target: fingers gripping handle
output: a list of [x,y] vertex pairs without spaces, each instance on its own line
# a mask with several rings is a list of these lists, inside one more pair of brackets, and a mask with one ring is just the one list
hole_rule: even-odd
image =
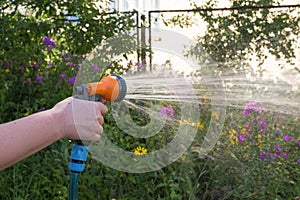
[[[118,102],[124,99],[127,92],[127,86],[125,80],[121,76],[115,75],[104,77],[100,82],[83,84],[75,88],[76,95],[74,97],[79,99],[91,101],[97,101],[103,98],[104,100]],[[69,164],[69,170],[80,173],[84,170],[85,166],[85,162],[87,158],[89,141],[76,140],[72,148],[71,157],[71,161]]]

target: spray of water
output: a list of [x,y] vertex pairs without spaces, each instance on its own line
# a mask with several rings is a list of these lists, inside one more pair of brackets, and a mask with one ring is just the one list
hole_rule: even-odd
[[[122,76],[125,80],[127,85],[127,95],[121,103],[111,103],[112,111],[116,124],[121,131],[134,138],[142,139],[167,138],[163,135],[171,135],[168,141],[162,145],[157,142],[156,149],[142,156],[135,155],[132,151],[124,149],[116,145],[117,141],[111,141],[105,133],[99,143],[90,144],[90,151],[95,159],[108,166],[117,170],[135,173],[142,173],[161,169],[175,161],[187,151],[195,137],[199,133],[198,126],[203,105],[209,104],[211,114],[215,114],[219,117],[211,117],[205,133],[202,138],[201,146],[198,151],[200,159],[204,157],[215,147],[223,128],[227,108],[243,109],[245,104],[250,101],[261,103],[271,112],[299,116],[300,103],[299,92],[295,86],[282,81],[275,82],[268,79],[259,78],[245,68],[238,66],[240,70],[222,71],[217,67],[223,64],[215,63],[202,51],[198,52],[202,59],[198,59],[194,56],[185,56],[190,48],[195,45],[192,39],[172,31],[157,29],[152,29],[152,39],[151,47],[153,63],[162,63],[162,59],[168,60],[168,65],[162,64],[156,64],[151,71],[142,69],[137,67],[133,70],[124,72]],[[122,61],[124,53],[133,54],[137,48],[136,43],[132,42],[135,38],[130,35],[122,35],[107,41],[93,52],[83,65],[83,69],[77,74],[77,84],[100,80],[101,75],[90,70],[92,65],[105,66],[101,71],[110,71],[114,68],[113,61]],[[170,64],[170,60],[176,63]]]
[[[215,93],[214,98],[225,103],[226,107],[232,107],[242,109],[247,102],[251,101],[263,104],[269,112],[287,114],[296,116],[300,116],[300,94],[296,85],[290,84],[285,81],[279,80],[273,80],[259,77],[255,75],[251,76],[245,72],[233,72],[220,75],[216,80],[216,76],[196,75],[198,76],[189,75],[182,77],[184,75],[170,75],[170,73],[164,76],[153,73],[149,74],[143,74],[127,77],[126,78],[126,82],[134,88],[134,89],[128,91],[126,98],[128,101],[132,99],[144,101],[149,101],[154,100],[175,102],[180,100],[176,97],[181,96],[180,101],[188,102],[192,102],[196,104],[203,104],[208,103],[200,101],[203,99],[211,98],[212,93]],[[186,79],[193,86],[194,95],[186,94],[182,79]],[[170,93],[168,88],[177,88],[176,93]],[[224,97],[224,91],[225,93],[225,100]]]

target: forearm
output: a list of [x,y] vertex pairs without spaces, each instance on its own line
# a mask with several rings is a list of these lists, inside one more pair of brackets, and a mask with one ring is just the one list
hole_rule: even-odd
[[22,159],[31,155],[55,142],[63,137],[59,131],[59,125],[55,122],[60,119],[55,119],[51,112],[52,111],[42,111],[44,112],[37,113],[24,118],[0,125],[0,134],[1,138],[0,153],[0,170],[1,170],[17,162]]

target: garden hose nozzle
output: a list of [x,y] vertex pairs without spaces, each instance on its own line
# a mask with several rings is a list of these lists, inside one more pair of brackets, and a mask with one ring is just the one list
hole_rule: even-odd
[[[121,77],[117,75],[110,75],[112,76],[107,76],[102,79],[98,82],[83,84],[75,88],[76,95],[73,96],[76,98],[85,100],[94,101],[101,99],[100,98],[107,101],[111,101],[118,102],[124,99],[127,91],[126,81]],[[72,150],[70,158],[71,158],[71,162],[69,163],[69,167],[71,171],[78,172],[78,173],[83,171],[85,167],[84,163],[86,160],[88,152],[88,146],[89,142],[87,141],[75,140],[76,144],[74,144]]]
[[108,101],[118,102],[123,100],[126,94],[127,90],[126,82],[125,81],[121,76],[115,75],[110,75],[112,76],[107,76],[102,79],[98,82],[96,82],[84,84],[75,88],[75,92],[78,94],[74,97],[76,97],[80,99],[90,100],[94,99],[95,101],[95,97],[101,97],[101,99]]
[[121,77],[117,75],[112,75],[114,76],[109,76],[105,77],[98,82],[93,83],[89,83],[86,85],[87,89],[87,92],[89,96],[94,95],[100,95],[104,100],[118,102],[124,99],[124,98],[126,94],[126,85],[125,80]]
[[[75,88],[75,98],[92,101],[95,101],[101,99],[108,101],[118,102],[123,100],[127,92],[127,88],[125,80],[121,77],[117,75],[112,75],[103,78],[98,82],[83,84]],[[78,189],[77,187],[78,183],[78,179],[79,173],[83,172],[85,167],[85,163],[87,159],[88,151],[88,146],[89,142],[84,142],[80,140],[76,140],[76,144],[73,144],[70,158],[71,160],[69,163],[69,168],[71,172],[70,181],[69,200],[78,200],[78,194],[77,196]]]

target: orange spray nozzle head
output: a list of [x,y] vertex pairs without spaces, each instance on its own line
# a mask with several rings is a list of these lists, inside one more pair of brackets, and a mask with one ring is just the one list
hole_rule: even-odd
[[86,84],[87,92],[89,96],[94,95],[96,94],[101,95],[102,99],[109,101],[119,102],[119,101],[123,100],[126,94],[127,90],[127,88],[125,80],[121,77],[117,75],[113,75],[105,77],[98,82],[90,83]]

